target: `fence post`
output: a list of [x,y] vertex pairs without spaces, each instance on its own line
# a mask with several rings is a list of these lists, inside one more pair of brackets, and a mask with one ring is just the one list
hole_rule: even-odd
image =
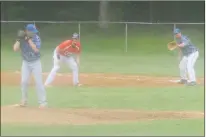
[[[176,24],[174,22],[173,29],[173,33],[176,28]],[[175,35],[173,35],[173,38],[175,42]]]
[[81,33],[81,23],[78,23],[78,30],[79,36],[79,40],[80,42],[80,38],[81,36],[80,37]]
[[[39,37],[40,36],[40,32],[38,28],[37,27],[38,33]],[[36,23],[37,22],[33,21],[34,26],[36,27]]]
[[127,52],[128,48],[127,50],[128,46],[128,39],[127,41],[128,37],[127,27],[128,29],[128,27],[126,22],[125,27],[125,52]]

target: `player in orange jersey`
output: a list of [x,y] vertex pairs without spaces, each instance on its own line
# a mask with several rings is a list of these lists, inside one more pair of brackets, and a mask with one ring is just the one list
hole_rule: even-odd
[[78,86],[82,85],[79,82],[79,70],[78,72],[80,61],[81,45],[79,41],[79,35],[76,33],[74,33],[71,40],[67,40],[63,42],[59,45],[56,48],[54,52],[54,56],[53,57],[54,61],[54,65],[47,79],[46,78],[45,86],[47,87],[51,86],[51,84],[53,81],[55,77],[56,73],[60,68],[60,63],[65,63],[71,68],[73,75],[73,84],[74,86]]

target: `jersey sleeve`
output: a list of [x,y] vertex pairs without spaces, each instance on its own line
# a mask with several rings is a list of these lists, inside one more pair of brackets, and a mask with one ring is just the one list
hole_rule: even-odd
[[32,40],[34,44],[35,44],[38,49],[42,48],[41,47],[41,40],[39,36],[37,35],[36,34]]
[[190,44],[190,39],[187,37],[183,37],[182,40],[182,44],[183,42],[185,47],[186,46]]
[[58,46],[60,48],[58,49],[63,49],[72,42],[68,41],[70,40],[68,40],[63,42]]

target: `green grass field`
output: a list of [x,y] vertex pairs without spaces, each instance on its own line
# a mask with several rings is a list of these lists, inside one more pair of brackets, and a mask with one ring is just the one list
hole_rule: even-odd
[[[155,76],[179,76],[177,55],[176,51],[171,52],[167,50],[166,44],[173,40],[172,31],[172,26],[141,26],[129,26],[128,31],[128,52],[124,53],[125,47],[124,42],[124,25],[110,26],[110,28],[103,31],[95,26],[82,24],[81,40],[83,48],[80,73],[118,73],[131,75],[136,74]],[[204,111],[204,86],[199,85],[194,87],[179,86],[175,87],[133,87],[129,88],[113,87],[101,88],[103,87],[82,87],[78,88],[66,87],[62,87],[58,86],[47,90],[49,106],[52,108],[93,108],[116,109],[125,109],[144,110],[161,111],[165,110],[172,111]],[[169,119],[148,121],[130,122],[119,124],[76,125],[54,125],[10,124],[1,124],[1,130],[2,135],[86,135],[150,135],[160,136],[177,135],[179,136],[204,135],[204,119],[199,118],[195,119],[181,119],[173,120]],[[65,26],[57,26],[41,27],[42,44],[42,64],[44,72],[49,72],[52,66],[52,57],[54,48],[72,32],[77,30],[74,26],[70,25],[67,32],[65,32]],[[1,43],[2,47],[1,52],[1,72],[20,70],[21,64],[21,58],[19,54],[12,51],[12,45],[15,38],[15,34],[9,34],[8,32],[3,34]],[[189,35],[191,39],[200,50],[200,56],[195,66],[196,72],[198,77],[204,77],[204,31],[198,27],[178,26],[184,29],[182,31]],[[1,83],[1,106],[17,103],[20,99],[20,86],[13,85],[7,86]],[[30,88],[31,92],[29,95],[29,102],[31,106],[37,106],[37,102],[36,93],[34,88]],[[60,72],[71,72],[67,67],[63,66]]]

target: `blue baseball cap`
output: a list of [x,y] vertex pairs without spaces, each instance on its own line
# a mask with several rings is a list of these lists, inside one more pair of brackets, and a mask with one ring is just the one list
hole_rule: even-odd
[[30,31],[34,33],[38,33],[38,30],[37,30],[35,25],[33,24],[29,24],[26,26],[26,30]]
[[175,35],[182,32],[179,30],[181,29],[177,28],[175,30],[174,28],[174,33]]
[[76,33],[74,33],[72,36],[72,38],[76,39],[80,36]]

